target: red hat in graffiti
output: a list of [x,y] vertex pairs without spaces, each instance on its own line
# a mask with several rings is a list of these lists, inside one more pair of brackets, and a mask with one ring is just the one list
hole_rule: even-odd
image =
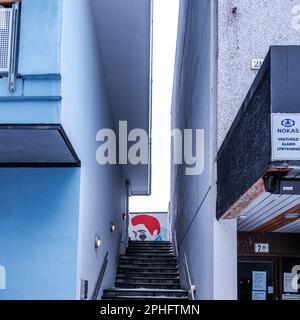
[[160,223],[158,219],[152,216],[148,215],[138,215],[134,217],[133,217],[131,221],[132,225],[135,226],[141,224],[145,225],[145,226],[149,231],[152,235],[153,235],[156,230],[158,235],[160,234]]

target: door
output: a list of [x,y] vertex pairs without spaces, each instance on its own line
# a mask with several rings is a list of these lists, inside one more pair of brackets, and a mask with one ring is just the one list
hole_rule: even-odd
[[266,259],[256,260],[254,257],[249,259],[245,259],[239,260],[238,265],[238,296],[239,300],[276,300],[276,292],[277,288],[275,274],[275,260],[271,259]]

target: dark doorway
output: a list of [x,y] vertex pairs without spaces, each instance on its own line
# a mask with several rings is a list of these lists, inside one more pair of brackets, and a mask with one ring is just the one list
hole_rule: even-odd
[[275,260],[273,259],[256,260],[255,258],[250,258],[238,261],[238,296],[239,300],[276,300],[276,293],[275,288],[277,288],[275,275],[276,273],[275,269],[276,267]]

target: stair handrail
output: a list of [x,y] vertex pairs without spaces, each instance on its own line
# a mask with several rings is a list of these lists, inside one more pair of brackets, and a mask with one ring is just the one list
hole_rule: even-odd
[[91,300],[97,300],[104,276],[108,263],[109,259],[108,258],[109,254],[108,250],[103,261],[102,265],[98,278],[96,282],[95,287],[93,294],[91,298]]
[[173,233],[173,240],[172,238],[173,242],[172,240],[173,249],[175,254],[178,258],[179,259],[178,244],[177,239],[177,235],[175,230]]
[[115,271],[115,275],[114,284],[116,281],[117,275],[119,262],[120,258],[121,251],[122,251],[121,247],[123,242],[122,243],[123,232],[122,230],[119,237],[119,241],[118,244],[119,242],[118,249],[116,258]]
[[188,291],[190,298],[191,296],[191,300],[195,300],[195,295],[194,293],[196,289],[194,284],[192,284],[191,276],[190,275],[188,263],[187,258],[185,252],[184,254],[184,264],[186,275],[188,280],[189,292]]

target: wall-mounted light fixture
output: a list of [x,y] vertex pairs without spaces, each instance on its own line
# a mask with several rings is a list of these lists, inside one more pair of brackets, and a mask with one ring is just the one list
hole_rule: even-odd
[[96,250],[97,249],[101,246],[102,242],[99,236],[97,235],[96,234],[94,242],[95,246]]
[[116,230],[116,225],[113,223],[111,223],[110,228],[111,232],[117,231]]
[[291,219],[295,219],[300,218],[300,213],[286,213],[288,214],[284,214],[284,218],[288,220]]

